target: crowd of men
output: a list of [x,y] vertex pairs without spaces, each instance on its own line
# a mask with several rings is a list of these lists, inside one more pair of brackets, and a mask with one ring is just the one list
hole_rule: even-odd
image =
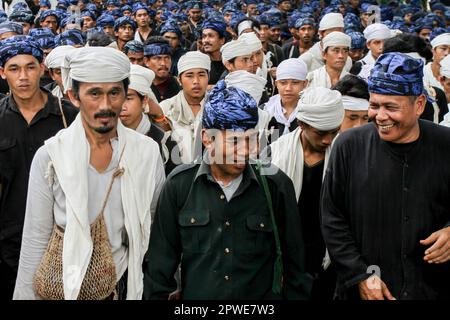
[[0,299],[89,299],[96,300],[137,299],[210,300],[222,299],[399,300],[450,300],[450,5],[436,1],[306,0],[194,0],[190,1],[150,0],[35,0],[4,2],[0,15]]

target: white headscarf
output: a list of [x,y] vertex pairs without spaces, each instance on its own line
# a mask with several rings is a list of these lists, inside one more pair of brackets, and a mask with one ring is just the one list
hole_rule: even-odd
[[262,44],[260,40],[254,32],[249,32],[251,33],[245,33],[239,36],[238,40],[243,41],[248,48],[252,51],[252,54],[254,52],[262,49]]
[[250,73],[246,71],[240,70],[241,71],[236,71],[229,74],[224,78],[227,87],[234,87],[242,90],[246,92],[252,96],[255,100],[257,104],[258,104],[262,96],[267,80],[257,75]]
[[196,68],[204,69],[208,71],[209,72],[211,68],[211,61],[209,56],[199,51],[190,51],[180,57],[177,67],[178,67],[178,74],[180,74],[188,70]]
[[306,88],[301,96],[297,106],[298,110],[297,119],[321,131],[326,131],[338,128],[342,123],[345,114],[342,102],[342,97],[339,91],[321,87],[314,87],[312,88]]
[[337,28],[344,28],[344,19],[341,13],[327,13],[329,14],[324,15],[321,20],[319,24],[319,31],[328,30],[328,29]]
[[450,55],[447,55],[445,58],[440,61],[440,75],[446,77],[446,78],[450,78]]
[[221,47],[220,51],[222,54],[222,62],[224,63],[236,57],[248,55],[250,55],[253,53],[252,48],[249,48],[246,43],[240,40],[232,40]]
[[297,80],[306,80],[307,73],[308,73],[306,64],[301,60],[297,58],[292,58],[282,61],[278,66],[276,72],[276,80],[294,79]]
[[364,29],[363,33],[365,38],[366,38],[366,42],[368,42],[372,40],[383,40],[391,38],[395,35],[387,26],[381,23],[375,23],[369,25]]
[[356,111],[368,111],[369,105],[369,101],[365,99],[353,97],[351,96],[344,95],[343,94],[342,99],[343,106],[345,110]]
[[433,49],[441,45],[450,45],[450,33],[445,33],[439,35],[432,40],[431,43]]
[[130,67],[130,63],[128,57],[120,51],[109,47],[86,47],[73,50],[66,54],[61,70],[62,74],[63,85],[65,92],[72,88],[72,80],[76,80],[81,82],[94,83],[111,83],[121,81],[129,77]]
[[338,32],[336,31],[328,34],[322,41],[322,51],[324,52],[328,47],[333,46],[333,47],[338,46],[350,47],[351,45],[351,37],[342,32]]
[[59,46],[52,50],[47,56],[45,60],[45,66],[50,69],[60,68],[64,65],[63,64],[66,54],[77,49],[74,47],[69,45],[65,45],[63,46]]
[[[130,74],[129,81],[130,79],[129,89],[135,90],[142,95],[147,97],[153,101],[158,102],[151,88],[152,83],[155,77],[155,73],[150,69],[140,66],[141,65],[130,64]],[[144,107],[146,113],[148,106]]]

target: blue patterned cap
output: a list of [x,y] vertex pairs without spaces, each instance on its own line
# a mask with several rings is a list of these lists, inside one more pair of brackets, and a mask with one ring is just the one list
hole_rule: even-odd
[[107,13],[103,13],[98,19],[97,18],[96,25],[101,27],[110,26],[114,26],[115,22],[114,16],[111,15]]
[[80,45],[84,46],[86,42],[85,38],[83,34],[80,30],[76,29],[69,29],[71,30],[67,30],[60,34],[55,37],[55,42],[57,46],[68,45],[74,46],[76,45]]
[[431,33],[430,36],[430,41],[434,40],[433,39],[441,34],[446,33],[448,32],[446,28],[445,28],[437,27],[439,28],[434,28]]
[[7,61],[12,58],[18,55],[32,55],[41,63],[43,59],[44,54],[38,43],[30,36],[19,35],[11,37],[0,42],[0,63],[3,68]]
[[424,93],[423,78],[423,68],[424,64],[421,59],[415,59],[405,54],[397,52],[390,52],[382,55],[378,58],[368,79],[369,92],[387,95],[418,96]]
[[366,40],[364,36],[361,32],[348,32],[347,35],[349,35],[351,38],[351,48],[352,50],[357,49],[364,49],[366,46]]
[[127,16],[123,16],[115,21],[114,28],[115,31],[117,32],[121,26],[127,25],[131,25],[134,31],[136,30],[137,26],[136,22],[134,20]]
[[137,11],[143,9],[147,11],[149,14],[149,8],[145,5],[142,3],[138,2],[134,4],[133,3],[132,10],[132,14],[135,15]]
[[249,94],[237,88],[233,87],[227,88],[224,80],[220,80],[213,88],[207,96],[202,117],[202,124],[203,128],[208,129],[229,130],[244,131],[255,128],[259,120],[257,103]]
[[223,37],[225,36],[227,26],[224,20],[214,19],[215,18],[211,18],[206,20],[205,20],[202,25],[202,30],[206,29],[210,29],[214,30],[219,33],[220,36]]
[[34,17],[33,13],[29,10],[22,9],[24,10],[15,10],[10,14],[9,19],[11,21],[18,22],[22,22],[32,24],[34,24]]
[[178,35],[179,40],[182,36],[182,32],[178,25],[178,24],[176,20],[168,20],[162,25],[160,30],[160,34],[163,35],[167,32],[172,32]]
[[133,52],[138,53],[144,52],[144,46],[142,42],[135,40],[131,40],[126,43],[123,50],[126,55],[129,51]]
[[310,25],[314,27],[312,28],[315,28],[315,20],[312,18],[299,18],[295,23],[295,27],[296,29],[300,29],[302,27],[306,25]]
[[164,7],[168,9],[170,11],[179,10],[180,6],[177,3],[173,2],[166,2],[164,5]]
[[123,14],[125,11],[129,11],[132,12],[132,7],[129,5],[123,5],[120,9],[122,12]]
[[73,15],[69,15],[62,19],[61,23],[61,27],[64,28],[69,24],[76,24],[80,26],[81,27],[83,27],[84,23],[84,20],[81,18],[76,17],[78,16]]
[[81,12],[81,18],[86,17],[84,16],[88,17],[92,18],[91,19],[95,21],[97,18],[97,17],[96,13],[89,10],[85,10]]
[[155,43],[149,44],[144,46],[144,56],[149,57],[160,55],[170,55],[172,54],[172,50],[169,44],[164,42],[165,43],[161,42],[159,43]]
[[19,2],[12,6],[13,10],[21,10],[25,9],[26,10],[30,10],[30,9],[26,3],[24,2]]
[[1,23],[0,24],[0,35],[9,32],[13,32],[19,35],[22,35],[23,33],[23,26],[19,23],[11,21],[6,21]]
[[39,45],[42,49],[50,49],[55,48],[56,44],[55,43],[55,36],[53,32],[48,28],[34,28],[30,30],[28,35],[34,39]]
[[198,9],[202,10],[203,9],[203,5],[202,1],[194,0],[195,1],[190,1],[188,2],[187,11],[191,10],[192,9]]
[[58,13],[54,10],[45,10],[40,14],[39,18],[39,22],[43,22],[47,17],[51,16],[55,16],[56,18],[57,23],[59,26],[59,17]]
[[40,7],[46,7],[51,8],[51,4],[49,0],[40,0],[39,3]]
[[110,14],[116,18],[119,18],[123,16],[123,15],[120,9],[116,8],[114,9],[109,11],[105,11]]

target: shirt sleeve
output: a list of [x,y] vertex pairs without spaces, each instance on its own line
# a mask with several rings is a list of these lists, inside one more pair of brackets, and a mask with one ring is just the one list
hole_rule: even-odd
[[54,225],[53,210],[54,201],[51,184],[51,177],[53,169],[49,166],[50,159],[44,145],[37,152],[32,162],[30,173],[24,225],[18,272],[15,289],[13,297],[14,300],[31,300],[38,299],[34,291],[33,283],[33,279],[48,245]]
[[332,261],[337,269],[338,277],[338,283],[345,290],[368,278],[371,275],[367,273],[368,267],[356,246],[350,227],[350,223],[348,213],[345,206],[347,178],[347,174],[346,165],[350,157],[346,156],[343,151],[342,144],[336,143],[332,151],[329,164],[322,187],[321,200],[322,233]]

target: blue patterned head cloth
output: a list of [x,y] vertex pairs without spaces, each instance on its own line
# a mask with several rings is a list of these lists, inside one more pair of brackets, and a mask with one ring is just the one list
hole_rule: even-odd
[[179,10],[180,6],[177,3],[173,2],[166,2],[164,5],[164,7],[168,9],[170,11]]
[[80,30],[76,29],[69,29],[71,30],[67,30],[60,34],[55,37],[55,40],[56,46],[69,45],[73,46],[77,45],[81,45],[84,46],[86,42],[85,38],[83,34]]
[[42,7],[46,7],[51,8],[51,6],[50,1],[46,0],[40,0],[39,4],[41,8]]
[[96,5],[92,3],[87,3],[85,9],[86,10],[93,12],[98,16],[98,10]]
[[315,20],[312,18],[299,18],[295,23],[295,27],[296,29],[300,29],[302,27],[306,25],[311,25],[314,29],[315,27]]
[[182,32],[178,25],[177,21],[172,19],[167,21],[161,26],[160,33],[162,35],[167,32],[172,32],[178,35],[179,40],[182,36]]
[[0,23],[0,35],[9,32],[13,32],[19,35],[22,35],[23,33],[23,29],[22,25],[16,22],[8,21],[4,21],[6,22]]
[[108,6],[114,6],[118,8],[120,7],[120,1],[116,0],[109,0],[107,1],[106,1],[105,5]]
[[25,9],[21,10],[15,10],[10,14],[9,19],[11,21],[18,22],[22,22],[32,24],[34,24],[34,16],[30,10],[26,10]]
[[220,36],[223,37],[225,36],[226,30],[226,24],[224,20],[221,20],[212,18],[204,21],[202,25],[202,30],[206,29],[210,29],[214,30],[219,33]]
[[233,87],[227,88],[224,80],[220,80],[214,87],[207,96],[202,117],[202,128],[209,129],[229,130],[244,131],[255,128],[259,120],[257,103],[249,94],[237,88]]
[[55,36],[53,32],[48,28],[34,28],[30,30],[28,35],[34,39],[39,45],[42,49],[51,49],[55,48],[56,44],[55,43]]
[[30,8],[28,6],[25,2],[18,2],[20,3],[16,3],[13,7],[13,10],[22,10],[27,9],[25,10],[30,10]]
[[81,18],[76,17],[78,16],[73,15],[69,15],[67,16],[61,20],[61,28],[65,28],[68,24],[77,24],[81,27],[83,27],[84,23],[84,20]]
[[100,27],[110,26],[114,26],[115,22],[114,16],[111,15],[107,13],[103,13],[98,19],[97,18],[96,25]]
[[92,20],[96,21],[97,18],[96,13],[88,10],[85,10],[81,12],[81,18],[82,18],[86,16],[86,17],[90,17]]
[[133,4],[132,9],[132,14],[135,15],[137,11],[143,9],[147,11],[148,13],[149,11],[149,10],[147,6],[140,2],[136,2],[138,3]]
[[195,0],[193,1],[189,1],[188,5],[187,6],[187,11],[188,11],[192,9],[198,9],[202,10],[203,9],[203,5],[202,1]]
[[387,95],[418,96],[424,93],[423,78],[423,68],[424,64],[421,59],[415,59],[405,54],[397,52],[390,52],[382,55],[378,58],[374,66],[368,79],[369,92]]
[[18,55],[32,55],[41,63],[43,59],[44,54],[38,43],[30,36],[19,35],[11,37],[0,42],[0,66],[4,68],[4,66],[8,60]]
[[239,22],[247,17],[244,13],[240,12],[235,12],[237,13],[233,13],[231,17],[230,22],[229,24],[232,29],[235,29],[238,23]]
[[40,14],[39,18],[39,22],[43,22],[47,17],[51,16],[55,16],[56,18],[57,23],[59,26],[59,17],[58,13],[54,10],[45,10]]
[[445,12],[446,10],[446,8],[442,3],[438,2],[436,3],[435,3],[431,5],[431,9],[432,11],[439,10]]
[[364,36],[361,32],[351,32],[347,33],[351,38],[351,48],[352,50],[357,49],[364,49],[366,46],[366,40]]
[[129,51],[137,53],[141,53],[144,52],[144,46],[142,42],[135,40],[130,40],[132,41],[128,41],[124,47],[124,52],[126,55]]
[[115,19],[122,17],[123,15],[120,9],[116,8],[117,9],[114,9],[110,11],[105,11],[115,17]]
[[117,32],[121,26],[127,25],[131,25],[131,26],[133,29],[135,31],[137,27],[136,23],[134,20],[127,16],[123,16],[115,21],[114,28],[115,31]]
[[439,27],[438,28],[434,28],[431,33],[430,36],[430,41],[431,41],[436,37],[441,34],[449,32],[447,30],[447,29]]
[[169,44],[164,42],[158,42],[160,43],[155,43],[149,44],[144,46],[144,56],[149,57],[160,55],[170,55],[172,54],[172,50]]
[[132,7],[129,5],[123,5],[120,9],[122,12],[123,14],[125,11],[129,11],[132,12]]

